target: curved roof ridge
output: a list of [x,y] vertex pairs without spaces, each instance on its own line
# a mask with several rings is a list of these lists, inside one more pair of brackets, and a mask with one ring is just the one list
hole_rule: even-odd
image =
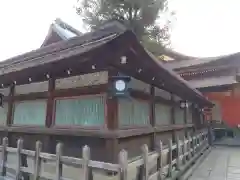
[[224,55],[212,57],[200,58],[198,58],[190,60],[175,61],[169,62],[166,63],[167,66],[172,69],[179,69],[186,68],[188,67],[201,65],[216,61],[221,60],[224,58],[230,57],[232,56],[239,55],[240,53],[240,52],[237,52],[235,53]]

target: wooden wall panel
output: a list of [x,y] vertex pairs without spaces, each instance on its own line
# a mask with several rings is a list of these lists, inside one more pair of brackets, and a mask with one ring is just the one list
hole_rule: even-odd
[[183,139],[185,135],[185,131],[183,130],[180,130],[176,131],[176,134],[179,138],[179,140],[183,140]]
[[156,143],[159,143],[160,141],[160,139],[165,147],[168,143],[169,139],[173,139],[173,137],[172,133],[173,135],[172,131],[170,131],[166,132],[156,133]]
[[155,96],[159,96],[164,98],[165,99],[170,100],[171,98],[171,94],[168,92],[158,88],[155,88]]
[[0,107],[0,127],[2,125],[6,125],[7,124],[7,120],[8,108],[9,104],[8,106],[8,102],[5,102],[3,105],[3,107]]
[[41,141],[43,145],[43,152],[50,152],[49,145],[49,136],[40,134],[36,134],[20,133],[9,133],[8,136],[9,142],[9,146],[12,147],[17,147],[17,140],[20,138],[22,138],[24,142],[23,143],[24,148],[27,149],[31,150],[35,150],[36,144],[34,144],[38,141]]
[[0,91],[0,93],[4,95],[4,96],[8,96],[10,92],[10,88],[1,88]]
[[13,124],[20,125],[25,125],[40,126],[44,126],[45,124],[46,114],[47,100],[33,100],[31,101],[20,101],[14,102],[14,103]]
[[17,85],[15,87],[15,95],[26,94],[40,92],[47,92],[48,90],[48,81],[42,81],[44,82],[30,83],[31,84]]
[[145,125],[151,123],[149,122],[150,118],[150,112],[149,103],[146,101],[136,99],[132,98],[133,99],[119,99],[118,102],[118,114],[119,126],[139,125]]
[[131,78],[131,81],[129,83],[129,88],[132,88],[133,89],[142,91],[146,93],[150,93],[150,85],[143,82],[134,78]]
[[186,109],[187,123],[191,124],[192,122],[193,124],[193,120],[192,107],[193,109],[192,105],[188,105],[190,106]]
[[157,103],[155,105],[155,119],[156,125],[170,125],[172,124],[171,119],[171,106],[163,104]]
[[136,136],[120,139],[119,140],[119,145],[118,152],[119,152],[123,149],[127,150],[128,152],[128,157],[131,158],[136,157],[134,156],[139,156],[141,153],[141,149],[142,145],[146,144],[149,147],[151,147],[151,137],[150,135],[146,135],[144,136]]
[[16,147],[18,138],[22,138],[24,141],[24,148],[27,149],[31,150],[35,150],[35,144],[38,140],[42,142],[43,146],[43,151],[46,152],[55,154],[56,146],[58,142],[64,143],[63,154],[67,156],[78,157],[82,157],[82,147],[86,145],[90,146],[91,152],[91,159],[101,161],[103,161],[107,159],[106,157],[105,140],[100,138],[86,137],[65,136],[57,135],[59,136],[47,135],[38,134],[16,133],[11,133],[8,135],[9,139],[9,146],[14,147]]
[[180,107],[176,107],[174,108],[175,112],[174,114],[175,118],[175,124],[185,124],[184,115],[184,109],[181,109]]
[[95,85],[106,84],[108,81],[108,73],[107,71],[103,71],[101,72],[91,73],[82,75],[74,76],[69,77],[61,79],[56,79],[55,84],[55,89],[66,89],[79,87],[83,87]]
[[91,153],[91,159],[101,161],[106,161],[107,159],[106,155],[107,156],[108,155],[105,147],[105,140],[100,138],[88,137],[83,137],[65,136],[53,136],[55,137],[52,137],[51,145],[53,149],[54,147],[54,154],[55,152],[55,148],[58,142],[62,142],[64,145],[64,149],[63,153],[67,156],[82,157],[82,148],[86,145],[88,145],[90,147]]

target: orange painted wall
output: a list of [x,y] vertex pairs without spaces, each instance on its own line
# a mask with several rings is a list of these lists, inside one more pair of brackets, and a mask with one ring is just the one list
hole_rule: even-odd
[[232,127],[236,127],[239,123],[240,125],[240,96],[236,95],[235,95],[231,92],[225,92],[223,93],[209,93],[204,95],[208,97],[209,101],[210,100],[218,101],[220,103],[221,109],[222,120],[227,124]]

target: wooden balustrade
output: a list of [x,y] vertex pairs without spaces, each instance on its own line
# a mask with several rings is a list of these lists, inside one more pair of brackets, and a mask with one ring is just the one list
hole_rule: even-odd
[[[27,150],[23,148],[23,140],[19,139],[17,142],[17,148],[8,147],[8,139],[5,137],[2,142],[2,146],[0,146],[1,156],[0,172],[1,176],[6,176],[8,170],[12,170],[16,172],[12,177],[13,179],[18,180],[28,175],[32,176],[34,180],[41,178],[57,180],[69,180],[63,176],[63,165],[64,165],[76,168],[81,168],[81,176],[75,179],[90,180],[94,178],[94,172],[106,171],[115,174],[115,175],[111,177],[121,180],[125,180],[129,179],[129,175],[133,173],[131,171],[132,167],[137,168],[136,179],[139,180],[152,180],[156,179],[161,180],[168,179],[174,179],[178,173],[184,171],[187,166],[186,165],[192,162],[192,160],[204,151],[209,148],[208,141],[208,132],[203,132],[193,137],[188,136],[181,141],[177,136],[175,145],[170,139],[167,147],[163,148],[162,141],[158,142],[158,148],[153,152],[149,152],[148,145],[143,145],[142,150],[142,155],[138,156],[133,159],[128,159],[128,153],[124,150],[120,151],[119,156],[119,163],[117,164],[108,163],[91,160],[90,154],[90,149],[87,145],[82,148],[82,158],[69,157],[63,155],[63,144],[61,143],[57,144],[56,149],[56,154],[50,154],[41,152],[42,146],[42,142],[36,142],[36,151]],[[54,162],[56,167],[55,172],[52,173],[42,172],[42,161],[49,161]],[[33,167],[28,167],[23,162],[25,158],[33,158]],[[8,154],[15,154],[14,166],[8,163]],[[173,151],[176,151],[176,157],[173,156]],[[168,160],[164,163],[164,158]]]

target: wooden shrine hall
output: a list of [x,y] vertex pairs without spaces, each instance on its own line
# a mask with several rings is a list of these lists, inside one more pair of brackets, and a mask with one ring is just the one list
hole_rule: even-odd
[[212,111],[210,119],[220,122],[223,122],[229,126],[236,127],[240,125],[240,110],[239,112],[240,106],[239,82],[240,58],[240,53],[233,54],[222,56],[210,58],[195,59],[189,60],[185,60],[177,62],[170,62],[165,65],[173,69],[178,73],[194,87],[201,91],[206,97],[215,104],[215,105]]
[[[3,101],[0,111],[0,137],[8,136],[10,146],[16,146],[16,140],[21,137],[25,140],[24,149],[34,149],[36,140],[44,142],[43,150],[54,154],[56,143],[63,142],[65,146],[64,155],[81,156],[81,147],[88,144],[92,151],[92,159],[111,162],[116,161],[119,150],[124,149],[128,150],[130,158],[139,155],[142,145],[146,144],[154,150],[155,143],[161,139],[165,145],[169,138],[173,139],[177,136],[183,137],[188,133],[192,134],[204,127],[202,108],[213,106],[200,92],[193,88],[184,80],[174,72],[168,69],[139,43],[133,32],[116,22],[111,22],[92,32],[79,36],[73,37],[65,41],[61,41],[44,46],[38,49],[4,61],[0,63],[0,82]],[[112,77],[120,77],[123,75],[131,78],[127,84],[129,95],[125,97],[114,96],[110,90],[114,87]]]

